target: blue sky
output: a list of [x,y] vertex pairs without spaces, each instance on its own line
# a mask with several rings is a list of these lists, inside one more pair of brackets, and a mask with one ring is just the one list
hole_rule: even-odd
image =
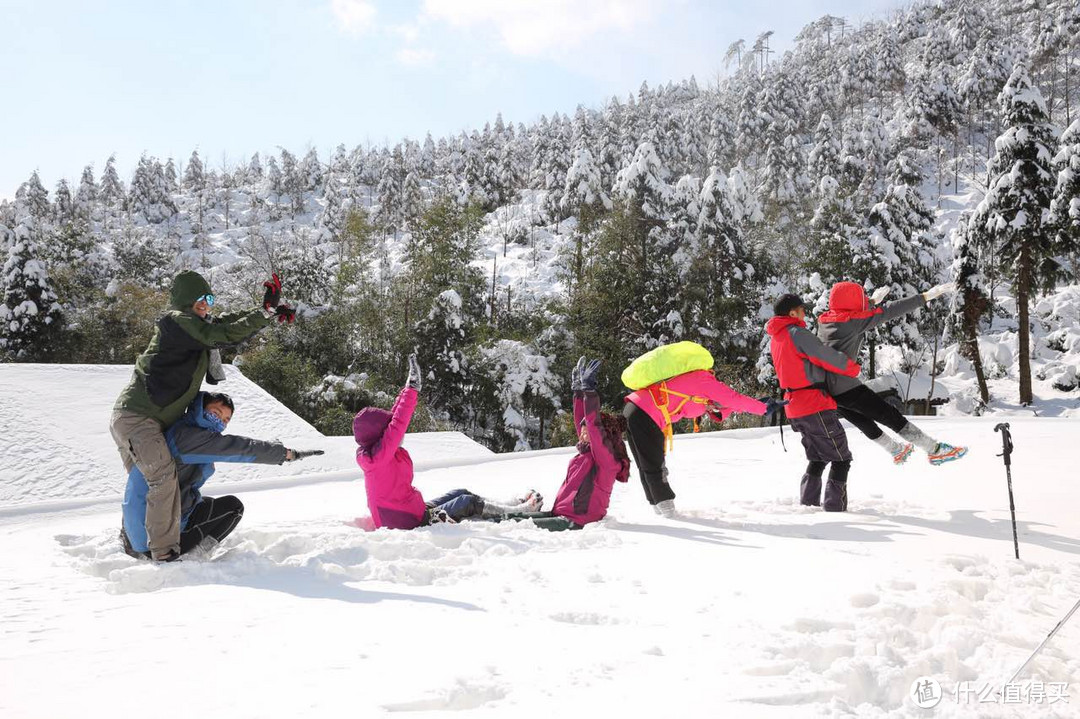
[[901,6],[900,0],[774,0],[768,3],[725,0],[157,0],[0,0],[0,72],[4,78],[0,104],[0,197],[10,197],[35,168],[51,193],[60,177],[76,183],[84,165],[93,163],[96,176],[114,151],[122,177],[127,179],[141,153],[186,160],[194,148],[215,168],[282,146],[300,154],[313,145],[323,157],[337,144],[382,143],[431,131],[435,137],[481,126],[501,111],[506,120],[529,122],[552,111],[571,112],[579,104],[598,107],[607,97],[695,74],[701,84],[717,77],[727,45],[741,37],[750,42],[763,30],[775,30],[776,45],[783,50],[802,26],[827,12],[857,22]]

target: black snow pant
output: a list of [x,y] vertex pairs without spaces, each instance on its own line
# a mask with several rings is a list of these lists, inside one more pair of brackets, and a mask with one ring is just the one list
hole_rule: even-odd
[[863,433],[869,439],[876,440],[884,433],[877,423],[879,422],[898,434],[910,423],[904,416],[867,386],[860,386],[834,396],[840,415]]
[[[808,466],[801,480],[800,493],[800,503],[807,506],[822,506],[827,511],[847,511],[847,479],[852,458],[847,441],[847,437],[836,410],[827,410],[818,413],[790,419],[791,426],[799,433],[808,461]],[[823,503],[822,498],[822,477],[825,467],[831,465]]]
[[627,402],[623,413],[627,423],[627,438],[648,502],[654,506],[662,501],[674,499],[675,494],[668,482],[668,475],[665,459],[665,436],[663,432],[646,412],[632,402]]
[[[505,516],[505,520],[518,521],[530,519],[540,528],[553,532],[569,530],[581,530],[582,526],[565,517],[548,512],[530,512],[512,513]],[[500,517],[494,521],[504,521]]]
[[205,497],[194,507],[180,536],[180,553],[185,554],[198,546],[203,539],[211,537],[220,542],[232,532],[243,517],[244,508],[242,503],[237,497],[229,495],[217,498]]

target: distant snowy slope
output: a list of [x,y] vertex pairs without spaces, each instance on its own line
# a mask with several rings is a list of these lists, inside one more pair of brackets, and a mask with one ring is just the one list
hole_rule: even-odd
[[[125,476],[108,428],[113,402],[132,374],[130,365],[70,365],[0,364],[0,506],[42,501],[110,497],[122,494]],[[230,394],[237,405],[229,433],[279,440],[296,449],[324,449],[327,455],[280,466],[220,464],[214,482],[231,483],[333,472],[359,472],[354,460],[355,444],[350,437],[325,437],[233,367],[226,365],[227,381],[212,388]],[[475,458],[491,455],[489,450],[458,433],[444,432],[409,436],[406,443],[418,461]]]

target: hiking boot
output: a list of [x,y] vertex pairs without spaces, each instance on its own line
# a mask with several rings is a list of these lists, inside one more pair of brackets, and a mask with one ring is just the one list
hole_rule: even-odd
[[666,518],[672,518],[676,517],[677,513],[674,502],[671,498],[667,500],[663,500],[654,505],[653,508],[656,513]]
[[136,559],[150,559],[150,552],[137,552],[132,546],[125,530],[122,527],[119,534],[122,545],[123,551],[128,555]]
[[928,460],[932,465],[936,466],[959,459],[966,455],[968,448],[960,446],[955,447],[946,443],[938,442],[933,451],[928,454]]
[[893,455],[893,459],[894,465],[900,465],[905,464],[912,454],[914,450],[914,445],[911,443],[906,443],[898,452]]

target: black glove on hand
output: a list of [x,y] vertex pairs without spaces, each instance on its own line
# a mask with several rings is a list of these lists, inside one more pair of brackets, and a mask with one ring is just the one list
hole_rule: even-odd
[[771,420],[781,409],[790,402],[786,400],[778,400],[771,398],[765,398],[762,400],[766,405],[766,411],[764,416],[767,420]]
[[277,274],[274,273],[271,280],[263,283],[266,290],[264,295],[263,304],[264,309],[271,310],[277,308],[281,299],[281,282]]
[[421,371],[418,363],[416,354],[413,353],[408,356],[409,371],[406,383],[406,387],[411,388],[419,392],[421,391],[422,381]]
[[324,450],[317,450],[288,450],[292,452],[292,459],[286,461],[297,461],[312,456],[319,456],[325,454]]
[[581,374],[581,386],[584,391],[590,391],[595,392],[597,389],[599,369],[601,362],[598,358],[590,361]]
[[582,375],[586,362],[586,356],[581,356],[576,365],[571,372],[571,391],[576,392],[582,390]]
[[292,324],[295,320],[296,314],[295,310],[286,304],[282,304],[276,307],[275,314],[277,316],[279,323],[287,323]]

